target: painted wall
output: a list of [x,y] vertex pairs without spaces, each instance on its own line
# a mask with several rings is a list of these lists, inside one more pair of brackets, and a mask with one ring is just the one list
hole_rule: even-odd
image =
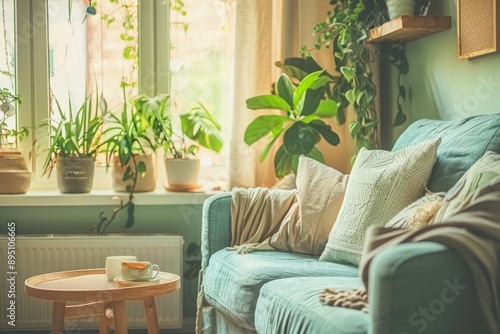
[[457,35],[457,0],[444,0],[440,1],[432,1],[430,15],[448,15],[452,17],[452,29],[422,39],[407,43],[407,56],[410,68],[410,72],[403,78],[403,82],[407,88],[407,100],[403,107],[409,118],[405,125],[397,128],[392,127],[393,117],[396,109],[395,104],[397,89],[396,70],[391,65],[383,64],[382,75],[380,87],[382,102],[381,115],[382,113],[383,143],[384,148],[390,148],[399,134],[413,121],[422,118],[443,119],[447,120],[460,118],[472,115],[500,112],[500,53],[483,56],[467,60],[458,60]]
[[[76,206],[24,207],[8,207],[0,206],[0,218],[2,222],[16,221],[17,234],[72,234],[89,233],[91,227],[98,222],[98,214],[104,210],[108,215],[114,207],[110,206]],[[186,253],[186,248],[192,241],[200,245],[201,237],[201,217],[202,209],[201,205],[169,205],[159,206],[145,205],[136,207],[135,224],[130,229],[124,230],[125,218],[116,221],[108,228],[107,233],[172,233],[181,234],[184,239],[184,261],[189,260],[201,259],[201,256],[187,258]],[[197,287],[197,280],[183,281],[183,317],[194,317],[196,310],[195,302]],[[2,229],[1,233],[6,233],[5,223],[1,223]],[[184,271],[189,267],[184,264]]]

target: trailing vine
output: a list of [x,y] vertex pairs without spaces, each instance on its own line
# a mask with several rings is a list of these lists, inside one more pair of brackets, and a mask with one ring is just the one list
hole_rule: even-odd
[[[378,128],[379,122],[375,106],[376,86],[373,80],[373,72],[371,66],[373,55],[367,45],[369,30],[387,21],[387,10],[384,0],[333,0],[329,2],[334,6],[333,10],[328,12],[328,17],[326,21],[317,24],[314,28],[314,33],[317,38],[314,49],[331,48],[338,75],[331,75],[333,85],[327,96],[338,102],[339,107],[337,119],[340,124],[344,123],[346,118],[344,112],[348,106],[352,106],[356,114],[356,119],[350,122],[349,131],[355,143],[357,153],[363,146],[369,149],[379,148],[379,142]],[[400,101],[406,97],[406,91],[401,82],[401,75],[408,72],[408,65],[404,51],[404,43],[394,47],[390,46],[384,49],[388,51],[389,61],[399,69],[398,85],[399,91],[397,102],[398,112],[396,116],[395,125],[399,125],[407,121]],[[302,55],[308,55],[311,50],[304,46],[301,50]]]

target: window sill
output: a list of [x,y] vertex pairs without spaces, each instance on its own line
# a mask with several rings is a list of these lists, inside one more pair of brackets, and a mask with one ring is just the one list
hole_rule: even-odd
[[[15,195],[0,195],[0,206],[86,206],[118,205],[119,201],[116,197],[120,198],[125,202],[128,197],[128,193],[118,193],[111,190],[94,190],[86,194],[62,194],[58,191],[30,191],[25,194]],[[218,192],[170,192],[160,189],[153,192],[139,193],[134,193],[134,203],[137,205],[200,205],[209,197]]]

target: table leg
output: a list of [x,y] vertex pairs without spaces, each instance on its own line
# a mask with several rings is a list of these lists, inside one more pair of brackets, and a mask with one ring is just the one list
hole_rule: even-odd
[[64,325],[65,311],[66,303],[64,302],[55,302],[53,303],[52,324],[52,334],[62,334],[63,332]]
[[118,300],[112,302],[115,330],[115,334],[126,334],[128,333],[127,316],[127,312],[126,305],[124,300]]
[[146,299],[145,298],[144,303],[146,318],[147,322],[148,334],[159,334],[159,328],[156,310],[154,297],[150,297]]
[[107,319],[105,315],[100,315],[99,318],[99,334],[109,334],[109,327],[108,327],[106,319]]

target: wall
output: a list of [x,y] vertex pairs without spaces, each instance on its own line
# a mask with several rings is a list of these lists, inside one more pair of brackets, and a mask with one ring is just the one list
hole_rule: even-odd
[[457,0],[444,0],[440,1],[432,1],[430,15],[448,15],[452,17],[452,29],[419,40],[407,43],[407,56],[410,68],[410,72],[402,79],[407,89],[407,101],[404,105],[404,110],[410,119],[405,125],[397,128],[392,127],[397,89],[397,82],[396,69],[387,64],[383,64],[383,74],[380,86],[381,95],[383,103],[381,110],[383,121],[383,144],[384,148],[390,148],[397,137],[412,121],[423,118],[442,119],[446,120],[455,119],[478,114],[500,112],[500,54],[492,54],[467,60],[458,60],[457,35]]
[[[98,214],[103,210],[108,215],[114,207],[110,206],[66,206],[34,207],[30,206],[16,207],[0,206],[1,233],[6,233],[6,222],[11,221],[16,222],[17,234],[46,234],[89,233],[91,227],[98,222]],[[184,261],[188,260],[201,259],[201,257],[186,257],[186,247],[193,241],[200,245],[201,235],[201,217],[202,205],[198,205],[145,205],[136,207],[135,224],[130,229],[124,230],[125,218],[118,219],[108,228],[107,233],[174,233],[181,234],[184,238]],[[194,300],[197,289],[197,280],[183,281],[183,317],[194,317],[196,309]],[[188,268],[185,264],[184,271]]]

